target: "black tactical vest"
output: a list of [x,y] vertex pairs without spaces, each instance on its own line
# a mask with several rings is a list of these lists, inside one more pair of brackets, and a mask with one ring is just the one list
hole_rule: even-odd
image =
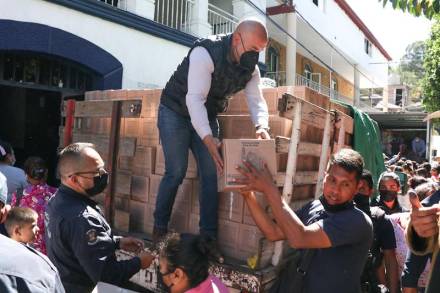
[[234,64],[230,58],[230,50],[232,38],[232,34],[228,35],[221,35],[215,36],[211,39],[201,39],[196,41],[188,54],[177,68],[166,85],[162,93],[161,99],[161,103],[176,112],[186,117],[190,117],[186,106],[187,82],[189,63],[189,56],[194,48],[200,46],[206,48],[213,62],[214,66],[214,70],[212,74],[211,86],[207,97],[206,106],[209,118],[215,118],[217,114],[226,111],[230,96],[243,89],[250,80],[254,70],[250,71],[243,68],[238,64]]

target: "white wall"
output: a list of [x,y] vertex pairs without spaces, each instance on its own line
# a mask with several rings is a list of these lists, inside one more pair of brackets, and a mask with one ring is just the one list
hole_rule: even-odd
[[139,31],[74,10],[44,1],[38,0],[15,0],[13,1],[2,1],[2,7],[0,11],[0,19],[6,19],[43,24],[69,32],[91,42],[110,53],[123,64],[123,76],[122,87],[132,89],[150,87],[163,87],[182,59],[188,52],[189,48]]
[[[361,71],[369,76],[369,78],[374,78],[374,82],[378,85],[386,85],[388,72],[387,68],[386,59],[373,44],[373,53],[371,57],[365,53],[364,46],[364,34],[335,2],[334,0],[319,0],[324,2],[322,9],[313,4],[312,0],[295,0],[294,3],[298,12],[329,41],[334,44],[337,48],[345,53],[353,62],[357,64]],[[383,63],[381,64],[370,64],[372,63]]]

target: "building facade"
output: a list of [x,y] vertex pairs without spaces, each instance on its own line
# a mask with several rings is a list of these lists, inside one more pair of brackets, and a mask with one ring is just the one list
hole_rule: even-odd
[[[50,158],[56,162],[55,150],[58,145],[58,128],[62,120],[60,113],[61,101],[68,98],[82,99],[86,90],[159,88],[165,85],[170,76],[196,39],[207,35],[232,32],[240,20],[249,17],[256,17],[267,24],[270,38],[266,51],[260,54],[260,63],[263,74],[275,81],[277,85],[306,85],[332,98],[355,104],[360,88],[385,87],[389,56],[365,25],[344,0],[297,0],[292,3],[288,1],[259,0],[15,0],[3,1],[0,13],[0,97],[2,104],[0,111],[0,138],[12,142],[16,150],[19,161],[30,155],[36,154]],[[15,125],[13,130],[6,125]]]

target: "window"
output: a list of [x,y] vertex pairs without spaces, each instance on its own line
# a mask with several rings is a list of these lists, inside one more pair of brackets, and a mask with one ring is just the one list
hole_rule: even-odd
[[29,54],[21,52],[0,53],[0,80],[5,81],[39,85],[54,88],[68,88],[81,91],[92,90],[94,86],[94,79],[95,73],[78,64],[58,58],[36,54]]
[[403,104],[402,102],[403,96],[403,90],[401,89],[396,89],[395,98],[395,103],[397,106],[401,106],[402,108]]
[[364,39],[364,49],[367,55],[372,56],[372,46],[371,42],[367,39]]
[[267,69],[268,67],[268,72],[275,72],[279,71],[279,53],[277,49],[273,47],[269,47],[268,54],[268,64]]
[[325,12],[325,0],[312,0],[312,3],[319,8],[324,12]]
[[331,89],[335,91],[338,91],[338,83],[336,78],[334,77],[332,77],[331,82]]
[[311,80],[312,76],[312,72],[313,72],[312,68],[310,64],[305,64],[304,67],[304,76],[309,80]]

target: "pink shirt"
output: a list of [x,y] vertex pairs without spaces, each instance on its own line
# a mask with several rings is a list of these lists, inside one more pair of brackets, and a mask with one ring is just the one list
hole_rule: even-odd
[[[37,212],[38,216],[37,224],[39,231],[32,245],[37,250],[46,255],[45,234],[45,230],[44,221],[45,215],[44,215],[48,201],[55,193],[57,189],[48,185],[44,183],[44,184],[33,185],[29,185],[23,190],[23,194],[21,198],[19,206],[22,207],[27,207],[32,209]],[[14,193],[12,199],[11,206],[17,206],[17,195],[18,194]]]
[[216,277],[212,275],[209,275],[207,279],[201,283],[196,287],[185,292],[187,293],[229,293],[229,291],[225,285]]

